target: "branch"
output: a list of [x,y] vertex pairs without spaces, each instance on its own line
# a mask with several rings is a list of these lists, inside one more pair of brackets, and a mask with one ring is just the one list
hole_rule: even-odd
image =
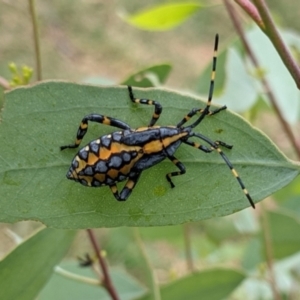
[[272,240],[267,212],[265,210],[264,206],[262,206],[261,227],[262,227],[263,239],[264,244],[265,248],[266,259],[269,272],[270,280],[270,284],[272,291],[274,299],[275,300],[280,300],[281,298],[276,283],[274,270],[273,255]]
[[115,287],[114,287],[109,274],[108,269],[104,260],[101,254],[101,250],[97,242],[94,234],[92,230],[87,228],[87,232],[94,249],[96,256],[103,274],[103,286],[107,291],[110,295],[113,300],[119,300]]
[[[262,74],[261,81],[263,88],[269,99],[279,120],[284,131],[287,135],[290,141],[294,148],[299,159],[300,159],[300,146],[297,142],[293,133],[289,125],[284,118],[278,105],[277,106],[277,101],[275,96],[272,91],[266,78]],[[224,0],[224,3],[230,17],[237,32],[240,37],[247,54],[251,60],[253,64],[256,69],[260,69],[259,63],[251,49],[250,45],[248,43],[244,34],[243,29],[238,18],[233,6],[229,0]]]
[[9,83],[5,78],[0,76],[0,86],[5,90],[10,90],[11,88]]
[[289,71],[295,82],[298,89],[300,89],[300,69],[295,61],[286,45],[284,44],[278,31],[274,23],[269,10],[264,0],[253,0],[254,5],[250,1],[246,0],[235,0],[243,9],[256,23],[264,32],[268,37],[274,46],[286,67]]
[[253,4],[253,3],[247,0],[235,0],[235,2],[243,8],[243,9],[252,19],[261,29],[263,31],[265,31],[265,26],[263,21],[257,9]]
[[183,232],[184,238],[185,254],[186,258],[187,270],[190,272],[194,272],[195,270],[194,262],[193,259],[192,254],[191,235],[190,224],[188,223],[184,224],[183,225]]
[[145,247],[141,238],[140,233],[138,228],[133,228],[135,241],[140,251],[145,264],[145,271],[147,275],[151,291],[150,292],[153,300],[161,300],[161,298],[159,286],[153,268],[149,259],[147,255]]

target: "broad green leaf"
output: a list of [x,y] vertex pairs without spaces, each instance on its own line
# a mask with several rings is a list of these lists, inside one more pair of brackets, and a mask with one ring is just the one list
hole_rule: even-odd
[[[287,257],[299,252],[300,244],[300,239],[298,234],[296,233],[300,231],[300,219],[293,215],[285,212],[268,211],[270,212],[266,212],[269,226],[271,241],[272,250],[274,258],[279,260]],[[262,238],[262,233],[260,233],[259,238],[254,237],[247,247],[243,261],[243,266],[248,269],[253,269],[260,263],[264,260],[265,255],[264,242]]]
[[[66,179],[65,175],[77,150],[71,149],[60,151],[59,146],[74,142],[79,123],[84,115],[91,113],[99,113],[124,120],[134,128],[147,125],[153,113],[153,106],[132,104],[126,87],[95,87],[62,82],[46,82],[30,87],[18,88],[6,94],[4,108],[1,113],[0,134],[0,221],[5,222],[15,222],[21,220],[38,220],[49,226],[57,228],[82,228],[128,226],[152,226],[169,225],[227,215],[249,206],[247,199],[227,166],[216,151],[208,154],[183,144],[176,153],[176,157],[186,166],[186,174],[174,178],[175,188],[171,189],[164,175],[177,169],[168,159],[145,171],[127,202],[117,202],[108,187],[89,188]],[[253,128],[240,117],[227,111],[223,111],[216,115],[205,119],[195,130],[215,140],[221,140],[234,145],[233,150],[223,149],[235,167],[253,198],[257,202],[272,194],[293,180],[299,174],[299,164],[288,160],[265,135]],[[176,125],[192,107],[204,107],[204,103],[195,98],[166,90],[154,89],[134,89],[136,97],[155,99],[165,108],[157,124]],[[117,130],[111,127],[92,123],[82,145],[102,135]]]
[[164,4],[144,10],[135,14],[128,16],[123,17],[124,20],[130,24],[140,29],[154,31],[159,31],[168,30],[178,25],[183,22],[192,15],[201,9],[202,5],[195,3],[178,3],[174,4]]
[[[48,283],[41,292],[38,299],[41,300],[51,300],[55,299],[72,300],[80,300],[84,299],[93,300],[99,299],[104,300],[110,300],[111,298],[107,291],[99,285],[91,285],[85,282],[62,276],[62,275],[54,272]],[[145,293],[146,289],[130,275],[124,271],[111,269],[110,273],[113,284],[116,289],[117,293],[122,300],[128,300],[135,299]],[[74,262],[65,262],[60,265],[62,269],[72,273],[78,275],[88,278],[97,279],[94,271],[90,268],[85,268],[79,267],[79,264]]]
[[249,242],[245,250],[244,256],[242,260],[242,268],[248,271],[252,271],[256,269],[254,268],[259,268],[260,264],[264,262],[263,251],[263,243],[261,239],[256,236],[254,236]]
[[[300,93],[296,86],[294,81],[279,56],[274,47],[264,33],[263,33],[257,26],[247,32],[246,37],[261,67],[265,73],[265,77],[276,99],[278,105],[284,118],[290,123],[293,124],[299,119],[300,103]],[[289,31],[281,31],[281,35],[286,45],[292,45],[300,49],[300,37],[295,35],[292,36]]]
[[28,239],[18,246],[7,256],[0,262],[0,280],[1,284],[0,295],[0,299],[5,300],[14,299],[31,300],[35,298],[51,276],[54,266],[59,263],[66,253],[72,242],[76,231],[72,231],[49,229],[43,229]]
[[210,240],[216,244],[220,244],[222,243],[227,239],[231,239],[236,238],[239,236],[239,232],[237,230],[234,225],[233,220],[225,218],[216,218],[202,222],[202,229]]
[[274,198],[277,200],[281,207],[287,209],[293,213],[298,213],[296,214],[300,215],[300,200],[299,202],[300,196],[300,177],[297,177],[293,182],[281,190],[274,194]]
[[166,80],[172,68],[170,64],[158,64],[160,65],[155,65],[144,69],[129,76],[129,77],[122,81],[121,85],[129,85],[139,87],[152,87],[162,85]]
[[300,219],[294,216],[279,212],[268,212],[268,220],[270,229],[270,233],[272,242],[273,254],[276,259],[281,259],[294,254],[299,251],[300,247],[300,237],[298,233],[300,230]]
[[222,105],[226,104],[228,107],[236,112],[244,112],[250,109],[254,104],[256,100],[257,96],[257,90],[256,90],[253,77],[247,71],[241,58],[236,50],[230,47],[227,52],[225,67],[226,72],[225,85],[224,89],[221,94],[214,98],[217,103]]
[[[237,271],[230,269],[212,269],[193,274],[175,281],[168,285],[161,288],[161,300],[180,300],[184,299],[195,300],[202,299],[217,300],[221,300],[229,296],[238,285],[245,279],[245,275]],[[148,295],[139,299],[140,300],[145,300],[152,299],[152,295]]]

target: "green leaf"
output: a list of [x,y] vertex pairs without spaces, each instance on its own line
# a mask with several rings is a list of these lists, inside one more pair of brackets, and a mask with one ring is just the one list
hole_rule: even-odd
[[225,67],[226,72],[225,85],[224,89],[221,94],[213,98],[217,103],[222,105],[226,104],[228,107],[236,112],[243,112],[247,111],[255,104],[257,97],[257,91],[255,86],[253,77],[249,74],[245,67],[244,63],[238,53],[234,48],[229,48],[227,52]]
[[242,265],[243,269],[249,271],[249,272],[255,270],[255,268],[259,267],[264,261],[263,252],[263,243],[262,239],[257,237],[258,236],[254,236],[249,242],[247,245],[242,261]]
[[15,299],[30,300],[35,299],[41,289],[46,283],[52,274],[54,266],[59,263],[66,253],[74,237],[75,233],[74,231],[70,231],[49,229],[43,229],[25,241],[17,247],[7,256],[0,262],[0,283],[1,281],[0,297],[2,300]]
[[[180,300],[185,299],[194,300],[202,299],[217,300],[221,300],[229,296],[238,285],[245,279],[245,275],[237,271],[230,269],[213,269],[199,272],[175,281],[170,284],[166,286],[161,288],[161,299],[166,300],[172,299],[173,300]],[[152,299],[152,295],[148,295],[139,299],[140,300],[145,300]]]
[[162,85],[166,80],[172,68],[170,64],[160,64],[158,65],[153,65],[155,66],[148,67],[129,76],[129,77],[122,81],[121,85],[128,85],[138,87],[152,87]]
[[165,4],[156,6],[142,11],[132,15],[123,17],[124,20],[130,24],[140,29],[154,31],[159,31],[168,30],[180,24],[192,15],[201,9],[202,5],[195,3],[177,3],[175,4]]
[[[41,300],[47,300],[58,299],[71,300],[93,299],[110,300],[111,298],[105,289],[99,285],[92,285],[69,278],[63,276],[57,273],[54,273],[46,286],[41,292],[38,299]],[[124,271],[111,269],[110,272],[113,284],[116,289],[117,293],[122,300],[128,300],[135,299],[145,293],[146,289],[129,274]],[[83,277],[96,279],[95,272],[90,268],[83,268],[74,262],[63,262],[60,266],[64,270],[76,275],[85,276]]]
[[299,251],[300,245],[300,236],[297,234],[300,230],[300,220],[294,216],[287,214],[279,212],[268,212],[268,218],[272,243],[273,254],[275,259],[281,259],[291,255]]
[[[300,104],[300,93],[292,77],[280,58],[277,52],[267,37],[256,25],[255,27],[247,32],[246,36],[247,40],[259,63],[260,67],[265,72],[265,77],[272,91],[276,98],[277,104],[285,120],[294,125],[299,118]],[[291,36],[288,31],[281,31],[281,35],[286,45],[292,45],[297,46],[300,50],[300,37],[295,35],[292,40]],[[298,44],[294,43],[297,39]]]
[[[4,108],[1,113],[0,134],[0,221],[5,222],[15,222],[21,220],[38,220],[49,226],[64,229],[125,226],[154,226],[169,225],[227,215],[250,206],[238,183],[218,153],[214,152],[208,154],[183,144],[176,152],[176,156],[186,167],[186,174],[174,178],[175,188],[171,189],[164,175],[177,169],[168,159],[145,171],[128,200],[124,202],[116,201],[108,187],[90,188],[66,179],[65,175],[77,150],[71,149],[60,151],[59,146],[74,142],[79,123],[84,115],[91,113],[99,113],[121,119],[135,128],[147,125],[153,113],[153,106],[132,104],[126,87],[95,87],[62,82],[47,82],[30,87],[16,89],[6,94]],[[226,111],[205,119],[195,130],[215,140],[221,140],[234,145],[233,150],[223,149],[235,167],[253,198],[257,202],[272,194],[293,180],[299,174],[299,164],[288,160],[268,138],[238,116]],[[158,122],[159,125],[175,125],[194,107],[205,107],[204,103],[193,97],[161,89],[134,89],[136,97],[155,99],[161,103],[164,110]],[[109,126],[91,123],[82,145],[102,135],[117,130]]]
[[222,242],[223,244],[226,239],[233,239],[238,237],[239,233],[231,219],[229,220],[225,218],[215,218],[213,219],[204,221],[202,224],[203,231],[205,231],[206,236],[213,242],[220,245]]
[[276,193],[274,194],[273,198],[275,198],[280,206],[286,210],[288,210],[292,213],[300,215],[300,203],[299,199],[300,191],[300,177],[297,177],[292,183],[287,186]]

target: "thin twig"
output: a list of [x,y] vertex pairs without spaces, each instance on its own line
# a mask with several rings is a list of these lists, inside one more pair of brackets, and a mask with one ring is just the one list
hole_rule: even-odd
[[94,278],[91,278],[75,274],[64,269],[58,266],[57,265],[54,269],[55,273],[56,273],[69,279],[83,283],[89,284],[95,286],[102,286],[102,282],[99,282],[99,280]]
[[[271,89],[268,82],[262,74],[261,80],[264,90],[268,97],[280,122],[283,129],[290,141],[294,148],[299,159],[300,159],[300,146],[297,142],[293,133],[288,123],[284,118],[278,105],[276,98]],[[229,0],[224,0],[225,6],[229,14],[235,28],[237,32],[240,37],[244,47],[255,68],[260,69],[259,63],[246,39],[244,32],[233,6]]]
[[91,229],[87,229],[87,232],[94,249],[97,258],[99,262],[100,268],[102,270],[103,276],[103,287],[105,287],[107,291],[110,295],[113,300],[119,300],[115,287],[114,287],[112,282],[104,259],[101,254],[101,250],[97,242],[93,232]]
[[0,76],[0,86],[5,90],[10,90],[11,88],[9,83],[5,78]]
[[162,299],[161,298],[159,286],[157,280],[150,262],[146,252],[146,250],[140,235],[138,228],[133,228],[134,232],[135,242],[136,240],[137,245],[139,248],[143,258],[145,262],[145,264],[147,268],[146,272],[147,272],[149,276],[149,282],[151,286],[152,298],[150,299],[158,300]]
[[191,224],[187,223],[183,225],[184,242],[185,246],[185,252],[187,268],[189,272],[194,272],[195,270],[195,269],[192,256],[191,238],[190,233],[190,225]]
[[265,249],[266,259],[270,278],[269,279],[270,284],[272,291],[274,300],[278,300],[282,299],[277,288],[276,283],[274,270],[272,241],[270,230],[268,217],[263,205],[262,206],[261,226],[262,228],[263,238]]
[[37,80],[40,81],[42,80],[42,76],[41,57],[40,49],[39,38],[38,29],[36,13],[35,8],[35,1],[33,0],[29,0],[29,9],[32,22],[33,30],[34,45],[35,53],[36,66]]

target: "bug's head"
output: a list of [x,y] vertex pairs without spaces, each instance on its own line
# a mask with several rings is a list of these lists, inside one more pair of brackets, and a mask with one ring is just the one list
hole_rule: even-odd
[[73,167],[73,166],[72,164],[68,171],[66,175],[66,176],[68,179],[78,181],[78,175]]
[[68,179],[78,181],[78,174],[80,171],[78,156],[76,156],[73,160],[69,169],[66,175],[66,176]]
[[67,178],[74,181],[79,182],[84,185],[89,185],[88,182],[90,182],[90,178],[87,178],[90,176],[86,176],[86,162],[82,159],[81,159],[79,155],[76,155],[73,160],[69,169],[66,175]]
[[106,173],[108,170],[108,168],[105,160],[100,159],[93,151],[90,151],[90,144],[80,150],[77,154],[72,161],[71,165],[66,175],[67,179],[73,180],[82,184],[82,185],[89,186],[97,187],[102,185],[107,182],[107,178]]

